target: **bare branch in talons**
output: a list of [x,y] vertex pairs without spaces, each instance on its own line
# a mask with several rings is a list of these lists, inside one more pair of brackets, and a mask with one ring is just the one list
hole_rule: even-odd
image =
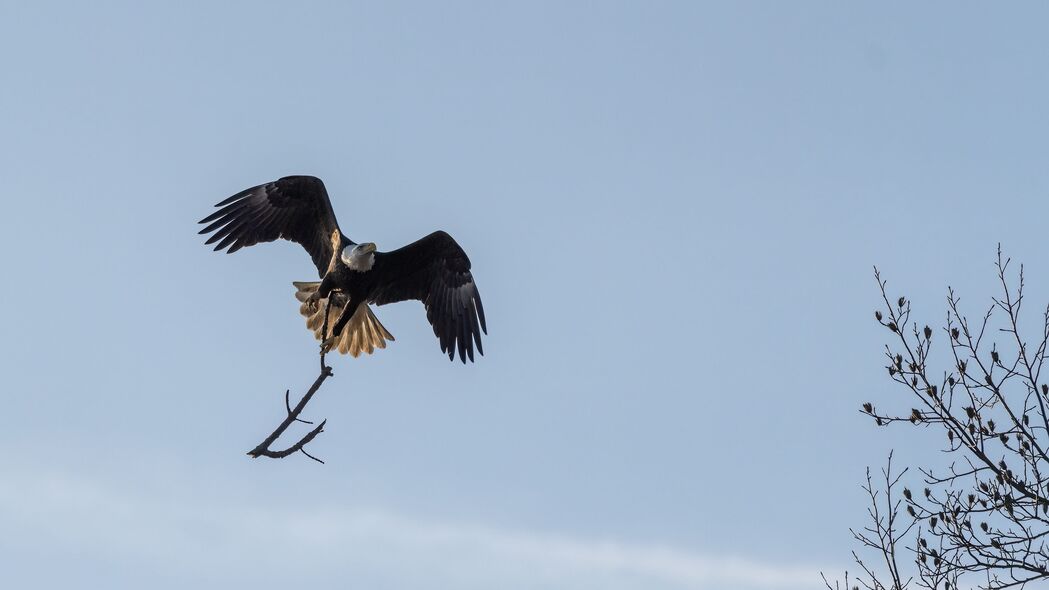
[[[327,420],[323,421],[294,444],[282,450],[272,450],[271,447],[276,441],[295,421],[313,425],[313,423],[299,418],[306,406],[322,385],[327,378],[333,375],[332,367],[325,365],[325,358],[326,350],[322,348],[320,355],[321,372],[306,393],[293,409],[290,405],[290,390],[286,390],[285,403],[287,413],[286,417],[276,429],[252,450],[246,453],[253,458],[264,457],[279,459],[286,457],[297,452],[301,452],[308,457],[323,464],[323,461],[307,452],[304,447],[323,431]],[[324,330],[326,334],[328,323],[328,311],[326,307],[324,322]]]
[[287,429],[293,422],[300,421],[299,417],[312,397],[316,393],[327,378],[334,374],[329,366],[324,368],[311,387],[295,407],[289,410],[286,417],[278,427],[256,447],[247,453],[251,457],[256,458],[263,456],[271,458],[283,458],[296,452],[302,451],[309,456],[302,448],[323,431],[327,420],[323,421],[297,442],[284,450],[274,451],[270,447]]

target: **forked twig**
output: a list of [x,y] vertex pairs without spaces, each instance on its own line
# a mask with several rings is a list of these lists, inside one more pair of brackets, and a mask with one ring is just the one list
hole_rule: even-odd
[[308,403],[327,378],[333,375],[332,368],[325,363],[325,357],[327,350],[326,343],[323,337],[327,334],[329,322],[330,302],[330,297],[325,306],[320,357],[320,373],[310,388],[294,408],[290,408],[290,390],[286,390],[285,401],[287,416],[276,429],[259,444],[247,454],[253,458],[263,457],[276,458],[283,458],[295,453],[300,452],[323,465],[324,461],[306,452],[304,447],[323,431],[327,420],[323,421],[304,436],[299,441],[285,449],[276,451],[270,449],[271,445],[296,421],[308,424],[314,423],[298,418]]

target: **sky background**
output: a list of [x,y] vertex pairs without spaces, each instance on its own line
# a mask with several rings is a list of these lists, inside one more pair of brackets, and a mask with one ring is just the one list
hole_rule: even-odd
[[[894,393],[879,356],[887,334],[873,322],[875,263],[929,324],[943,320],[946,286],[954,285],[975,314],[990,301],[996,245],[1028,265],[1030,298],[1048,301],[1049,86],[1045,4],[773,2],[289,3],[285,2],[67,3],[2,1],[0,7],[0,171],[5,227],[0,237],[5,303],[0,309],[4,425],[0,434],[0,548],[4,586],[16,588],[280,588],[323,583],[355,588],[794,589],[821,587],[818,571],[839,572],[849,564],[850,527],[864,524],[863,473],[895,448],[902,461],[920,458],[933,433],[877,429],[856,411],[864,400],[891,406]],[[444,228],[468,251],[488,315],[487,355],[468,367],[443,358],[419,303],[376,310],[397,341],[370,358],[331,358],[335,374],[306,411],[329,426],[309,448],[322,459],[251,460],[244,455],[281,420],[284,388],[301,393],[318,371],[315,344],[298,313],[290,282],[315,277],[308,256],[292,243],[267,244],[228,255],[212,253],[195,231],[213,204],[240,190],[291,173],[323,177],[344,232],[387,251]]]

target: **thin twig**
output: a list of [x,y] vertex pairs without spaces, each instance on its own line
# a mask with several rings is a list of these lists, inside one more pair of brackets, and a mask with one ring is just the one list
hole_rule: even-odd
[[[285,399],[286,410],[289,415],[293,412],[290,406],[290,390],[286,390]],[[312,425],[315,424],[311,421],[304,420],[300,418],[296,418],[296,421],[306,424]]]

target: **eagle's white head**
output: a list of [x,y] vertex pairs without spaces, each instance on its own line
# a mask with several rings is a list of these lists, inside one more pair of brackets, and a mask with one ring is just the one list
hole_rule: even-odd
[[376,248],[375,243],[363,243],[345,247],[342,251],[340,256],[343,263],[352,270],[361,272],[370,271],[373,265]]

